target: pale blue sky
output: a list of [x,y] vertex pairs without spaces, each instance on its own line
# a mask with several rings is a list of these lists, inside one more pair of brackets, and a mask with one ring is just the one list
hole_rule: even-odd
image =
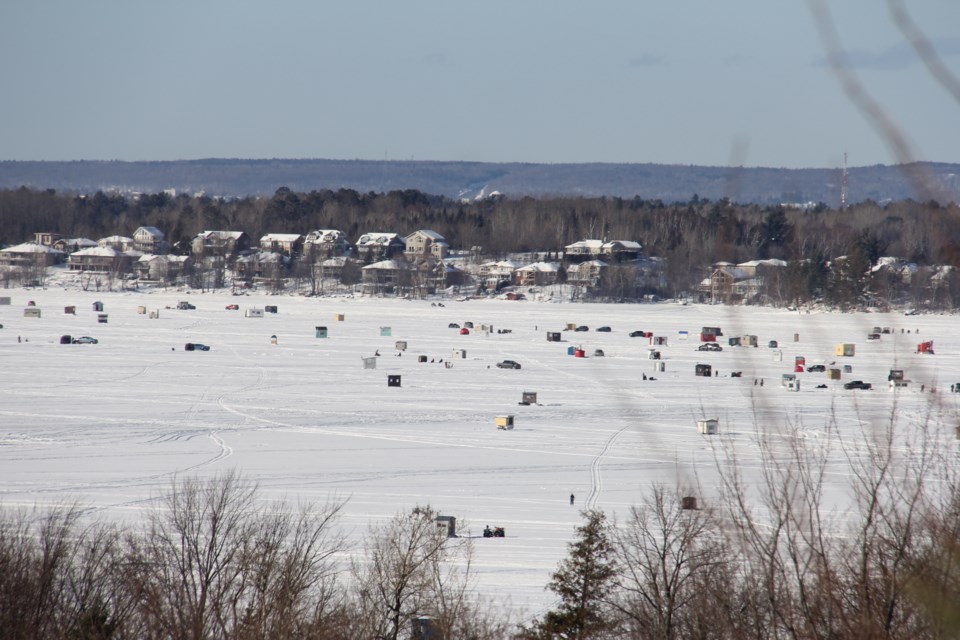
[[[496,0],[468,3],[455,0],[394,1],[250,0],[5,0],[0,9],[0,160],[259,158],[335,158],[555,162],[627,162],[794,167],[838,166],[845,150],[853,167],[894,161],[887,148],[843,94],[829,68],[807,4],[802,0],[543,1]],[[921,160],[960,162],[960,105],[930,77],[893,23],[882,0],[840,0],[830,3],[836,26],[863,83],[902,128]],[[952,72],[960,75],[960,1],[919,0],[908,3],[915,21],[925,31]]]

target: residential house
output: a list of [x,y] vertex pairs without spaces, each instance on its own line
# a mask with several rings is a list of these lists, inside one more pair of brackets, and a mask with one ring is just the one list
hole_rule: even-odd
[[529,286],[542,286],[556,284],[560,263],[537,262],[520,268],[516,272],[515,280],[518,285]]
[[60,234],[52,232],[35,232],[35,243],[45,247],[52,247],[55,243],[63,237]]
[[118,252],[125,252],[134,248],[134,242],[133,238],[116,235],[98,239],[98,246],[104,248],[112,248]]
[[584,286],[593,287],[598,285],[601,279],[603,272],[609,267],[608,263],[598,259],[594,259],[583,262],[572,264],[567,268],[566,273],[567,283]]
[[134,269],[140,279],[150,281],[171,282],[188,273],[193,264],[193,260],[190,256],[160,255],[147,254],[140,257],[134,265]]
[[417,261],[413,264],[409,274],[414,297],[423,297],[451,286],[463,284],[466,278],[464,271],[444,261],[432,257],[428,257]]
[[411,258],[426,256],[430,256],[442,260],[449,252],[449,246],[442,235],[432,230],[418,230],[404,239],[405,245],[405,254]]
[[485,289],[492,290],[499,290],[502,286],[512,284],[514,281],[515,272],[523,265],[521,263],[507,260],[491,261],[479,265],[478,275],[482,285]]
[[365,266],[361,270],[362,291],[364,295],[379,295],[393,292],[407,279],[406,274],[411,268],[408,262],[393,260],[383,260]]
[[699,288],[701,294],[713,302],[731,303],[750,299],[758,293],[763,283],[762,277],[757,276],[756,265],[750,265],[743,267],[727,262],[717,262],[709,276],[702,281]]
[[639,242],[624,240],[605,241],[596,239],[585,239],[564,247],[564,257],[566,261],[574,263],[601,258],[608,262],[621,262],[635,260],[640,257],[642,247]]
[[403,252],[405,248],[405,242],[397,233],[365,233],[356,242],[356,250],[359,259],[369,262],[387,260]]
[[250,240],[248,235],[242,231],[207,230],[194,237],[191,243],[191,250],[194,256],[227,258],[248,251],[250,247]]
[[300,255],[304,244],[303,236],[299,234],[270,233],[261,237],[260,242],[260,250],[266,252],[278,253],[288,258],[294,258]]
[[258,251],[237,258],[234,265],[237,279],[249,282],[254,281],[276,281],[283,277],[285,269],[289,262],[289,258],[277,252]]
[[27,242],[0,250],[0,266],[13,267],[45,267],[62,262],[63,258],[63,252],[52,247],[34,242]]
[[99,246],[97,242],[87,238],[82,237],[78,238],[62,238],[55,241],[52,246],[65,254],[70,254],[80,250]]
[[304,252],[317,260],[322,260],[349,255],[350,251],[350,245],[343,231],[330,229],[319,229],[309,232],[306,236],[304,242]]
[[110,246],[98,246],[74,252],[68,256],[68,270],[84,272],[125,273],[129,271],[132,260],[132,256],[126,252],[120,251]]
[[149,226],[141,226],[133,233],[133,249],[141,252],[145,254],[160,254],[168,251],[168,244],[165,240],[164,233],[155,227]]

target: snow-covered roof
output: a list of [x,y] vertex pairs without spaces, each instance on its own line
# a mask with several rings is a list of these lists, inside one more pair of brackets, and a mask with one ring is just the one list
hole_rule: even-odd
[[133,239],[129,237],[121,236],[117,235],[113,235],[100,239],[99,243],[104,244],[133,244]]
[[524,272],[557,272],[559,269],[559,263],[536,262],[525,266],[517,270],[519,271]]
[[613,240],[615,241],[610,241],[603,244],[603,248],[611,248],[616,245],[620,245],[623,249],[636,251],[640,251],[642,247],[638,242],[626,240]]
[[571,265],[570,270],[576,270],[580,268],[589,267],[597,267],[602,268],[608,266],[608,263],[598,259],[591,259],[593,260],[586,261],[576,265]]
[[425,236],[436,242],[446,240],[442,235],[435,231],[427,229],[424,230],[419,230],[408,236],[407,235],[407,239],[411,238],[416,235],[420,234]]
[[343,266],[346,262],[347,258],[344,256],[336,256],[323,260],[321,263],[322,266],[332,267]]
[[395,270],[400,268],[398,262],[393,260],[384,260],[362,267],[362,270]]
[[756,259],[750,261],[738,264],[737,266],[743,268],[754,268],[762,266],[786,267],[788,262],[778,259]]
[[135,231],[135,235],[142,233],[148,234],[156,238],[163,238],[164,233],[155,227],[151,226],[141,226]]
[[295,242],[302,237],[301,234],[277,233],[269,233],[261,237],[260,242],[273,242],[290,243]]
[[603,247],[603,241],[598,239],[586,239],[578,241],[566,246],[565,249],[586,248],[598,251]]
[[70,256],[71,258],[76,257],[93,256],[102,257],[118,257],[126,254],[109,246],[98,246],[96,247],[92,247],[75,252]]
[[205,239],[217,238],[220,239],[232,239],[237,240],[245,233],[242,231],[234,231],[212,230],[206,230],[197,235]]
[[342,231],[334,229],[318,229],[308,233],[305,239],[305,243],[314,243],[318,244],[339,242],[340,241],[345,240],[345,235]]
[[7,253],[28,254],[62,254],[63,252],[59,250],[32,242],[27,242],[0,250],[0,252]]
[[357,246],[365,246],[386,245],[399,238],[397,233],[375,232],[367,233],[362,235],[357,242]]

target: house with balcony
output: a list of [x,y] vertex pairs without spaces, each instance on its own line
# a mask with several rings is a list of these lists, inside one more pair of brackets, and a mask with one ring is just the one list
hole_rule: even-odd
[[301,234],[270,233],[261,237],[259,246],[260,251],[280,254],[288,258],[294,258],[300,255],[302,251],[304,240]]
[[169,247],[165,239],[164,233],[155,227],[149,226],[141,226],[133,233],[133,249],[145,254],[154,254],[158,255],[166,252]]
[[0,250],[0,266],[9,267],[46,267],[63,262],[64,253],[52,247],[39,244],[35,242],[27,242]]
[[191,242],[191,251],[195,257],[213,257],[228,258],[250,250],[251,245],[249,236],[242,231],[207,230],[195,236]]
[[558,276],[560,263],[536,262],[517,269],[515,277],[516,284],[524,286],[543,286],[555,284]]
[[99,246],[85,249],[70,254],[67,260],[67,266],[70,271],[84,272],[121,273],[126,273],[130,271],[133,258],[130,254],[117,250],[111,246]]
[[449,246],[444,237],[435,231],[429,230],[419,230],[404,238],[405,246],[404,252],[411,260],[420,257],[431,256],[440,260],[444,259],[449,253]]
[[365,262],[371,262],[387,260],[403,253],[406,245],[403,239],[396,233],[375,232],[362,234],[355,245],[358,258]]
[[315,260],[321,260],[350,255],[350,244],[344,232],[333,229],[318,229],[308,233],[304,240],[304,253],[310,256]]

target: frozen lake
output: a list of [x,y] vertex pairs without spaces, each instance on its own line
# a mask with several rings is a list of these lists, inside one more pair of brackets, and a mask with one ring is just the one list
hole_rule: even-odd
[[[233,467],[260,484],[265,498],[324,501],[331,495],[348,500],[343,523],[359,542],[369,523],[426,503],[466,523],[474,536],[486,525],[505,527],[505,539],[478,539],[476,566],[481,591],[535,613],[553,601],[544,587],[566,549],[582,508],[596,507],[621,517],[653,482],[700,484],[708,501],[716,474],[715,449],[721,441],[736,447],[745,476],[756,466],[755,429],[818,441],[834,418],[838,432],[856,435],[863,424],[881,424],[894,408],[907,425],[935,405],[955,422],[960,395],[948,392],[960,379],[958,318],[938,315],[803,313],[745,307],[664,304],[614,305],[486,301],[420,301],[185,293],[102,293],[51,290],[2,290],[13,304],[0,307],[0,359],[0,500],[5,506],[81,502],[107,518],[134,518],[179,474],[209,475]],[[813,364],[853,367],[837,381],[822,373],[800,373],[800,391],[785,391],[780,375],[792,371],[795,355]],[[723,352],[697,352],[702,326],[721,326]],[[848,473],[838,450],[829,477],[836,502],[842,501]],[[650,339],[627,335],[637,329],[667,338],[659,362],[649,358]],[[904,369],[911,385],[895,394],[886,386],[890,368]],[[492,324],[493,332],[462,335],[448,323]],[[719,436],[697,435],[696,419],[719,418]],[[757,334],[759,347],[728,347],[728,336]],[[60,335],[94,336],[99,345],[60,345]],[[560,332],[570,323],[590,326],[587,332],[562,331],[563,343],[547,342],[547,331]],[[873,391],[844,391],[842,383],[855,379],[872,382]],[[493,419],[507,413],[515,416],[514,430],[497,430]],[[277,313],[245,318],[246,309],[277,305]],[[836,343],[855,343],[855,357],[835,356]],[[936,356],[914,353],[921,340],[934,340]],[[697,363],[712,364],[717,376],[694,376]],[[892,329],[878,340],[865,339],[874,325]],[[524,391],[537,392],[537,405],[518,405]],[[109,322],[100,324],[93,302],[102,300]],[[503,358],[520,362],[520,371],[495,367]],[[210,345],[209,352],[183,350],[187,341]],[[23,317],[28,301],[34,301],[42,317]],[[363,369],[363,359],[379,351],[375,370]],[[570,346],[582,346],[588,358],[567,355]],[[401,375],[401,387],[387,387],[387,375]],[[175,310],[178,300],[190,300],[196,310]],[[315,338],[317,326],[327,327],[328,338]],[[408,342],[400,357],[395,342]]]

